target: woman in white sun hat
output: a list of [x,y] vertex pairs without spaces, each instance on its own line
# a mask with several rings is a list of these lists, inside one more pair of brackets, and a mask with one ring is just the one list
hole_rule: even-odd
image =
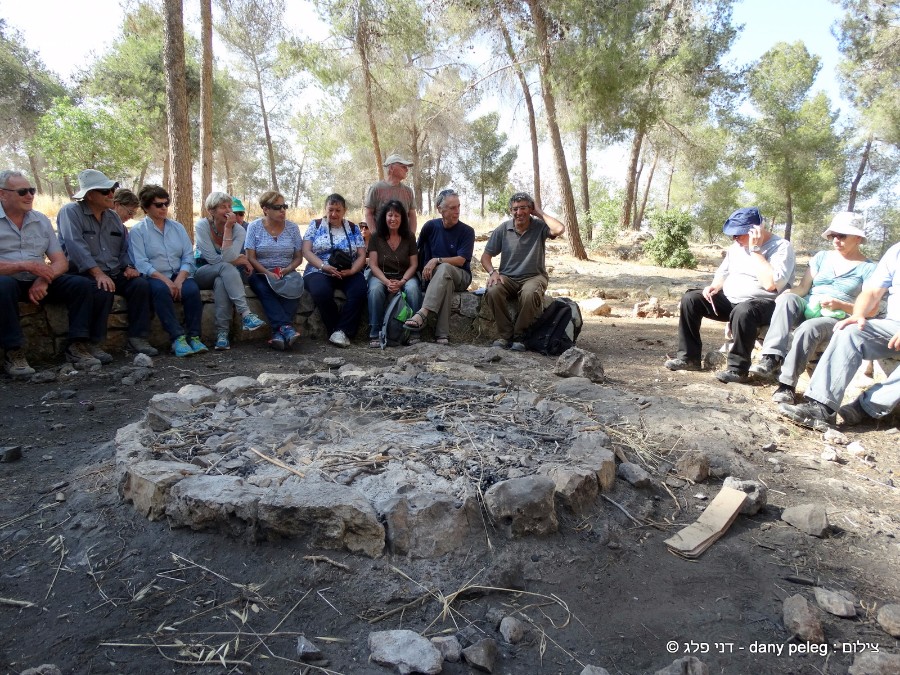
[[852,311],[854,300],[861,290],[864,282],[874,271],[876,265],[861,252],[860,247],[866,240],[862,216],[851,212],[840,212],[834,216],[830,225],[822,234],[823,238],[831,242],[832,249],[818,253],[810,260],[808,269],[798,285],[779,296],[764,342],[760,361],[749,369],[754,377],[764,380],[773,379],[776,375],[779,384],[772,397],[775,402],[793,404],[795,400],[795,388],[799,377],[813,354],[831,338],[834,325]]

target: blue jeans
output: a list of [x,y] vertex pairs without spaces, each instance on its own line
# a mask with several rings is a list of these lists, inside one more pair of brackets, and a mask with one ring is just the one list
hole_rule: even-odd
[[[45,301],[66,304],[68,311],[68,341],[84,341],[89,338],[95,286],[91,281],[79,275],[63,274],[50,283]],[[28,301],[28,292],[34,281],[23,281],[10,276],[0,276],[0,346],[7,350],[14,350],[23,347],[23,338],[18,313],[18,301]]]
[[[112,278],[115,284],[115,292],[97,291],[95,298],[94,316],[91,329],[91,341],[99,344],[106,340],[108,319],[116,293],[125,297],[127,307],[128,327],[127,331],[128,337],[147,338],[149,331],[152,314],[150,298],[151,294],[149,279],[141,276],[130,279],[126,279],[123,272]],[[95,285],[92,278],[86,277]]]
[[[181,326],[175,314],[174,301],[167,285],[159,279],[153,278],[148,278],[152,305],[164,329],[173,341],[182,336],[199,337],[201,333],[202,305],[199,288],[193,278],[188,277],[182,285],[181,302],[184,310],[185,326]],[[177,277],[177,273],[171,277],[172,281]]]
[[248,283],[262,305],[267,319],[273,332],[285,325],[292,326],[299,303],[299,299],[284,298],[273,291],[264,274],[254,273],[248,278]]
[[[340,278],[332,277],[320,272],[310,272],[304,276],[305,288],[312,296],[328,334],[341,330],[351,339],[357,331],[361,313],[366,296],[366,285],[363,273],[358,273],[346,278]],[[343,289],[347,299],[342,308],[338,311],[333,292],[338,289]]]
[[[390,296],[385,285],[374,276],[370,276],[368,283],[369,338],[374,338],[378,337],[383,321],[385,308]],[[422,291],[416,276],[404,283],[403,290],[406,294],[407,302],[413,311],[417,311],[421,308],[422,300]]]

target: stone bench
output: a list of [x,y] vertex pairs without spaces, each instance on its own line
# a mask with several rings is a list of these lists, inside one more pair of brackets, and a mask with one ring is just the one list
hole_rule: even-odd
[[[19,310],[28,358],[38,362],[55,361],[64,350],[68,323],[67,309],[61,304],[45,303],[39,306],[19,302]],[[492,311],[482,300],[484,296],[466,291],[454,294],[451,307],[451,340],[457,342],[472,342],[479,339],[494,340],[496,334]],[[303,337],[319,340],[327,340],[325,329],[311,296],[305,292],[300,301],[294,322]],[[108,322],[107,349],[113,352],[124,350],[127,338],[127,319],[125,299],[116,295]],[[216,335],[213,291],[200,291],[203,303],[202,324],[202,337],[209,347],[213,344]],[[254,331],[241,331],[239,317],[235,316],[232,321],[231,336],[232,344],[270,339],[270,332],[265,327]],[[163,353],[167,353],[171,341],[154,315],[148,340]],[[368,310],[364,305],[357,335],[350,339],[364,340],[368,333]],[[250,288],[245,288],[251,310],[265,320],[265,316],[261,304]],[[432,319],[423,333],[425,339],[432,338]],[[342,291],[336,291],[336,299],[340,305],[346,299]],[[183,320],[181,303],[176,303],[176,315]],[[518,311],[517,303],[510,303],[511,312]],[[553,299],[545,296],[545,306]]]

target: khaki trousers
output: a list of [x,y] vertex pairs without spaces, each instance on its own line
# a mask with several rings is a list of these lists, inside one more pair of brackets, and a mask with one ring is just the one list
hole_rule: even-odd
[[471,274],[463,269],[446,263],[441,263],[435,269],[425,291],[422,307],[436,314],[436,322],[434,334],[436,338],[444,338],[449,337],[450,321],[450,313],[453,293],[466,290],[471,282]]
[[[501,275],[499,283],[487,289],[486,296],[486,301],[492,310],[499,338],[507,340],[520,339],[528,329],[543,312],[543,297],[548,284],[548,278],[541,275],[522,280],[517,280]],[[518,298],[520,305],[520,310],[514,323],[508,313],[508,301],[513,298]]]

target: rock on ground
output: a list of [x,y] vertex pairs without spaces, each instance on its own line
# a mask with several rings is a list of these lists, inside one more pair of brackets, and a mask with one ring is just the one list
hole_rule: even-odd
[[655,672],[654,675],[709,675],[709,669],[707,665],[694,656],[687,656],[676,660],[668,666]]
[[484,494],[484,502],[490,516],[505,525],[509,534],[515,536],[552,533],[557,531],[558,523],[554,503],[555,484],[550,478],[543,476],[529,476],[503,481],[495,484]]
[[623,462],[618,466],[617,475],[621,478],[637,488],[645,488],[651,486],[651,478],[649,473],[641,467],[636,464],[628,462]]
[[741,480],[737,478],[729,476],[724,480],[723,487],[728,487],[745,492],[748,496],[741,509],[740,513],[744,515],[754,515],[767,505],[767,487],[758,481],[748,480]]
[[554,481],[556,493],[563,505],[577,515],[582,515],[588,512],[595,502],[598,492],[598,480],[596,472],[590,469],[581,467],[555,466],[541,467],[541,472],[547,475]]
[[581,300],[578,304],[583,314],[595,316],[610,316],[612,311],[612,306],[603,299],[601,298],[589,298],[591,299]]
[[427,639],[410,630],[389,630],[369,633],[368,644],[372,659],[381,665],[396,666],[400,674],[405,675],[411,673],[423,673],[427,675],[436,675],[442,671],[443,657],[436,647]]
[[572,347],[561,354],[558,358],[553,373],[561,377],[581,377],[589,379],[592,383],[601,383],[605,381],[605,373],[599,357],[593,353],[577,347]]
[[579,675],[611,675],[606,669],[596,666],[590,665],[586,665]]
[[856,616],[856,611],[854,603],[843,595],[837,592],[822,588],[816,587],[814,591],[816,601],[820,608],[829,613],[836,616],[847,618]]
[[21,675],[62,675],[62,671],[54,664],[42,664],[42,665],[22,671]]
[[384,518],[388,546],[393,553],[425,558],[438,557],[458,548],[469,534],[470,526],[467,506],[446,494],[418,493],[399,495],[378,504],[378,510]]
[[810,642],[820,643],[824,642],[824,634],[822,624],[804,596],[796,594],[785,599],[783,606],[783,621],[787,630],[801,639]]
[[463,650],[463,656],[467,662],[476,669],[484,671],[489,673],[493,672],[494,667],[499,651],[496,641],[490,638],[485,638]]
[[848,671],[849,675],[895,675],[900,672],[900,654],[892,654],[884,652],[863,652],[855,656],[854,661]]
[[508,643],[513,644],[517,644],[524,638],[526,630],[525,624],[521,621],[511,616],[505,616],[500,624],[499,631],[504,640]]
[[681,456],[677,461],[675,467],[676,471],[680,477],[687,479],[695,483],[699,483],[704,481],[709,477],[710,461],[709,457],[705,453],[698,451],[688,451]]
[[456,636],[440,636],[431,638],[431,642],[438,650],[445,661],[453,663],[457,662],[461,659],[462,653],[462,648]]
[[881,607],[877,615],[877,622],[885,631],[894,637],[900,638],[900,604],[889,604]]
[[783,511],[781,519],[796,528],[810,535],[818,537],[824,537],[828,531],[829,525],[825,508],[822,504],[806,504],[787,508]]
[[185,399],[193,406],[197,406],[201,404],[218,400],[219,396],[213,391],[205,386],[194,384],[189,384],[179,388],[178,395]]
[[199,467],[175,461],[148,460],[127,465],[120,481],[119,492],[123,500],[133,503],[135,509],[142,515],[152,521],[160,518],[165,515],[166,505],[171,487],[188,476],[200,474]]
[[323,659],[323,654],[319,648],[314,643],[304,636],[299,636],[297,641],[296,652],[299,659],[306,662],[311,661],[317,661]]
[[215,384],[215,390],[221,394],[230,394],[236,396],[253,389],[259,388],[260,385],[257,379],[245,376],[236,376],[221,380]]

